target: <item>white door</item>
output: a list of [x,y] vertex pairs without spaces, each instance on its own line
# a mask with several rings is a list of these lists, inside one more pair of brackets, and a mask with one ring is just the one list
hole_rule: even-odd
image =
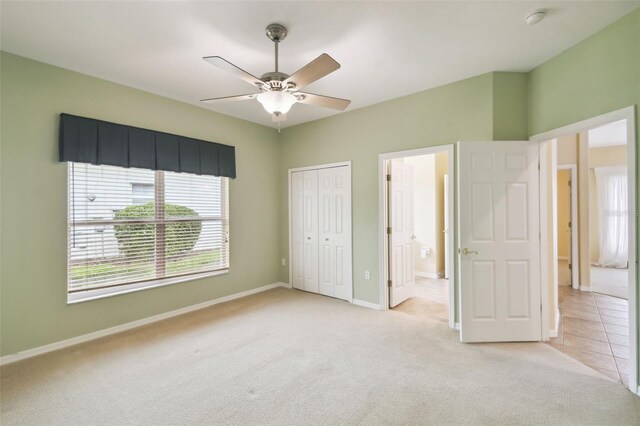
[[319,204],[319,293],[329,296],[351,301],[352,297],[351,270],[351,211],[350,195],[351,189],[349,168],[345,166],[322,169],[318,170]]
[[318,218],[319,220],[319,293],[328,296],[333,296],[334,292],[335,274],[334,249],[333,244],[335,217],[334,213],[333,184],[334,178],[332,168],[318,170],[318,184],[319,206]]
[[304,282],[304,290],[317,293],[319,289],[318,282],[318,181],[318,170],[309,170],[303,172],[303,205],[304,217],[303,221],[304,249],[303,260]]
[[450,226],[449,221],[449,177],[448,173],[443,175],[444,212],[444,227],[443,231],[444,235],[444,262],[445,267],[444,272],[444,278],[449,280],[450,273],[449,268],[450,254],[449,239]]
[[389,302],[391,308],[416,295],[415,294],[413,247],[414,233],[413,186],[413,167],[398,160],[391,160],[390,164],[389,199],[389,228],[390,233],[389,238],[390,243],[389,260],[390,281],[389,286]]
[[292,244],[291,253],[292,259],[291,263],[292,269],[292,287],[299,289],[304,290],[304,275],[303,260],[305,243],[304,228],[304,172],[300,171],[291,173],[291,198]]
[[541,339],[539,248],[538,148],[535,143],[515,141],[495,142],[458,142],[459,249],[461,320],[461,341],[468,342],[509,341],[537,341]]

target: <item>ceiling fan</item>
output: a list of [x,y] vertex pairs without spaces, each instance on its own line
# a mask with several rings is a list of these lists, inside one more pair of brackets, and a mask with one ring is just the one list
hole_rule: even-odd
[[260,93],[205,99],[201,102],[210,103],[256,99],[272,117],[273,121],[278,123],[286,120],[286,115],[294,103],[299,103],[330,108],[340,110],[345,110],[351,101],[349,100],[314,94],[299,91],[304,87],[340,68],[340,64],[328,55],[324,53],[290,76],[278,71],[278,44],[287,37],[287,29],[282,25],[274,23],[266,26],[266,36],[275,43],[275,71],[266,73],[258,78],[238,67],[221,57],[217,56],[202,57],[206,61],[244,80],[259,89]]

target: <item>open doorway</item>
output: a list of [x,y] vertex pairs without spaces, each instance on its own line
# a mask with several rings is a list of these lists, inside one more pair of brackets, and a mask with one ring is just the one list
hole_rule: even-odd
[[542,228],[542,240],[543,276],[548,277],[548,303],[542,303],[549,326],[548,334],[550,345],[616,381],[635,391],[637,387],[636,323],[635,186],[635,123],[632,108],[622,110],[546,134],[541,145],[541,183],[549,183],[541,194],[541,217],[549,218]]
[[426,317],[454,325],[454,287],[452,242],[453,192],[450,179],[453,168],[453,146],[442,146],[380,155],[380,164],[382,191],[381,214],[382,218],[383,270],[385,296],[382,305],[385,309],[392,308],[400,312]]
[[628,191],[628,174],[627,165],[628,159],[626,133],[626,120],[621,120],[588,131],[589,191],[589,238],[590,286],[592,291],[617,298],[627,300],[629,296],[628,266],[629,262],[628,251],[628,228],[629,214]]

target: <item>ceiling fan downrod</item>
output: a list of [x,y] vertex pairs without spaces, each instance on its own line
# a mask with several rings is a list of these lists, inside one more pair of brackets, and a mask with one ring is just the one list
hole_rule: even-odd
[[275,73],[279,73],[278,53],[279,55],[278,49],[279,43],[286,38],[287,34],[287,29],[282,24],[272,23],[266,27],[265,32],[268,38],[274,42],[275,46]]

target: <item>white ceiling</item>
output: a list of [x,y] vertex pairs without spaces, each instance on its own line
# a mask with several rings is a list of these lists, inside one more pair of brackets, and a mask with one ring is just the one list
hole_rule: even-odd
[[[289,30],[288,38],[280,45],[280,70],[290,74],[325,51],[342,64],[342,68],[306,88],[308,92],[352,99],[348,111],[491,71],[528,71],[618,19],[640,5],[640,1],[575,1],[533,2],[529,1],[353,2],[204,2],[175,1],[171,2],[132,1],[118,2],[39,2],[2,0],[0,48],[5,51],[133,87],[265,125],[274,126],[269,115],[253,100],[224,104],[202,105],[200,99],[254,92],[253,87],[201,60],[202,56],[219,55],[257,76],[273,70],[273,46],[263,33],[266,25],[273,22],[284,24]],[[290,111],[285,127],[337,114],[333,110],[297,104]],[[539,8],[548,9],[547,17],[534,27],[526,25],[523,19],[530,12]]]
[[590,148],[604,147],[622,145],[626,145],[627,137],[627,131],[626,120],[621,120],[588,131],[588,142]]

